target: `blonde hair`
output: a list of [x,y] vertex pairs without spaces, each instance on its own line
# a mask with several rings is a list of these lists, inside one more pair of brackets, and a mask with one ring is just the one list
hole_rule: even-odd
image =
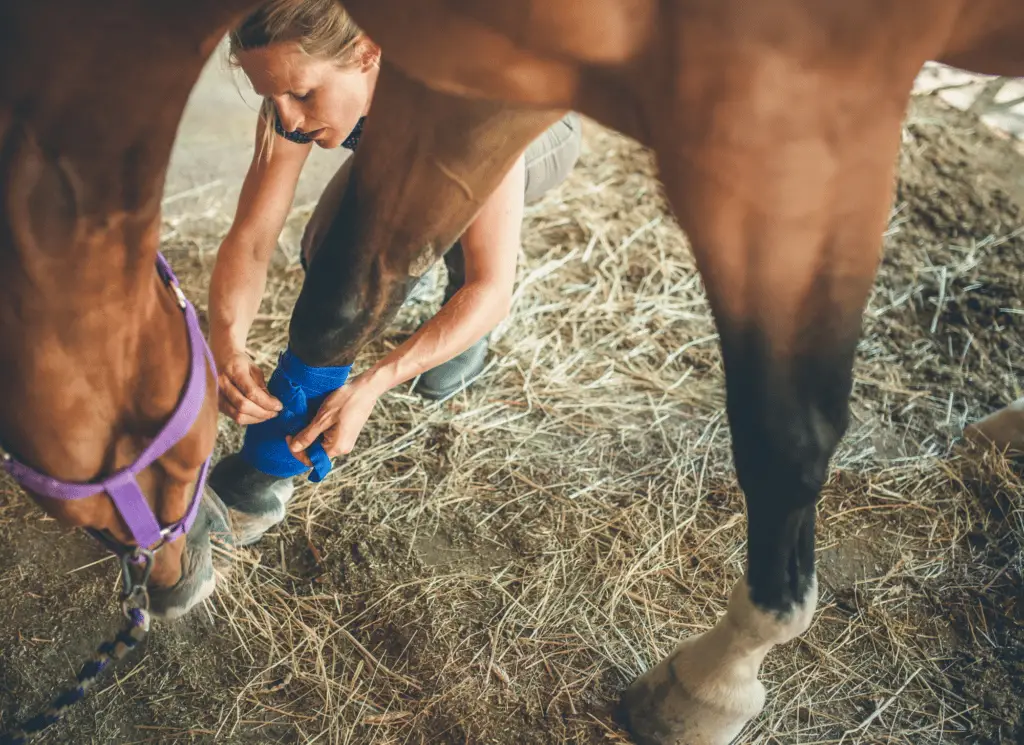
[[[239,67],[238,53],[284,42],[294,42],[306,55],[335,61],[342,65],[354,64],[358,59],[357,42],[365,35],[336,0],[270,0],[247,17],[229,34],[229,63]],[[275,126],[279,117],[271,99],[264,99],[259,113],[264,125],[261,155],[269,156],[275,135]]]

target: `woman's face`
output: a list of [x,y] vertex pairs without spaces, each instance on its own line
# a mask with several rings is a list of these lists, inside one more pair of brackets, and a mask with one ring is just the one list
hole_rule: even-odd
[[275,105],[283,127],[289,131],[299,131],[310,136],[322,148],[337,148],[368,111],[376,78],[377,67],[355,63],[343,66],[334,61],[306,55],[295,42],[286,42],[237,53],[238,62],[251,82],[256,93],[271,100]]

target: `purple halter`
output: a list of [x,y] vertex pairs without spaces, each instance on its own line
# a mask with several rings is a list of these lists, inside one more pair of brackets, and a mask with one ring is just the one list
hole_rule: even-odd
[[177,279],[165,258],[158,253],[156,264],[158,274],[173,293],[185,317],[191,361],[187,383],[177,407],[163,428],[132,465],[100,481],[89,483],[64,482],[42,474],[1,451],[3,468],[27,490],[44,497],[62,500],[78,500],[103,492],[109,495],[136,542],[134,546],[123,545],[94,530],[88,531],[118,556],[139,558],[178,538],[189,531],[197,516],[210,463],[209,457],[201,468],[190,504],[183,518],[172,525],[161,527],[135,477],[185,437],[203,406],[206,390],[206,364],[216,377],[216,370],[212,355],[200,328],[196,311],[181,290]]

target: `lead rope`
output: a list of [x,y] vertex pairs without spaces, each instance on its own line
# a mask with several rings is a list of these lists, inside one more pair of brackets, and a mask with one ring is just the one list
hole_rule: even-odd
[[[91,658],[83,665],[76,678],[77,685],[70,687],[57,696],[49,707],[16,729],[0,736],[0,745],[23,745],[61,719],[70,707],[82,700],[107,667],[123,658],[145,638],[150,628],[149,598],[144,585],[152,565],[152,553],[144,550],[138,551],[122,556],[122,569],[124,581],[124,589],[121,600],[126,623],[113,640],[103,642]],[[140,561],[144,562],[143,579],[140,583],[133,580],[127,564]],[[140,603],[139,607],[131,606],[136,602]]]

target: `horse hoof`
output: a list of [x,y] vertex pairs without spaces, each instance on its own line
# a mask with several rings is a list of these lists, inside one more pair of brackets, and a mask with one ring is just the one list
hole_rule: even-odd
[[260,540],[265,533],[284,520],[286,507],[294,492],[294,484],[291,478],[282,479],[265,474],[254,468],[237,454],[226,456],[217,464],[210,475],[210,485],[230,511],[235,545],[248,546]]
[[963,434],[963,440],[967,448],[993,448],[999,451],[1015,454],[1024,453],[1024,397],[991,414],[981,420],[966,427]]
[[[616,720],[631,736],[636,745],[731,745],[744,726],[763,708],[765,694],[763,686],[754,679],[751,685],[741,686],[739,690],[730,692],[728,684],[713,693],[714,697],[719,703],[693,695],[677,678],[678,674],[673,669],[674,655],[650,670],[631,684],[623,694],[616,712]],[[705,692],[711,695],[713,689]]]
[[[150,598],[150,609],[154,617],[169,620],[182,617],[204,600],[212,595],[216,585],[215,565],[213,542],[228,546],[232,546],[232,532],[228,510],[214,492],[206,489],[196,520],[186,537],[182,575],[180,580],[171,588],[151,588],[149,592]],[[218,569],[224,570],[230,566],[230,560],[218,555],[216,562]]]

